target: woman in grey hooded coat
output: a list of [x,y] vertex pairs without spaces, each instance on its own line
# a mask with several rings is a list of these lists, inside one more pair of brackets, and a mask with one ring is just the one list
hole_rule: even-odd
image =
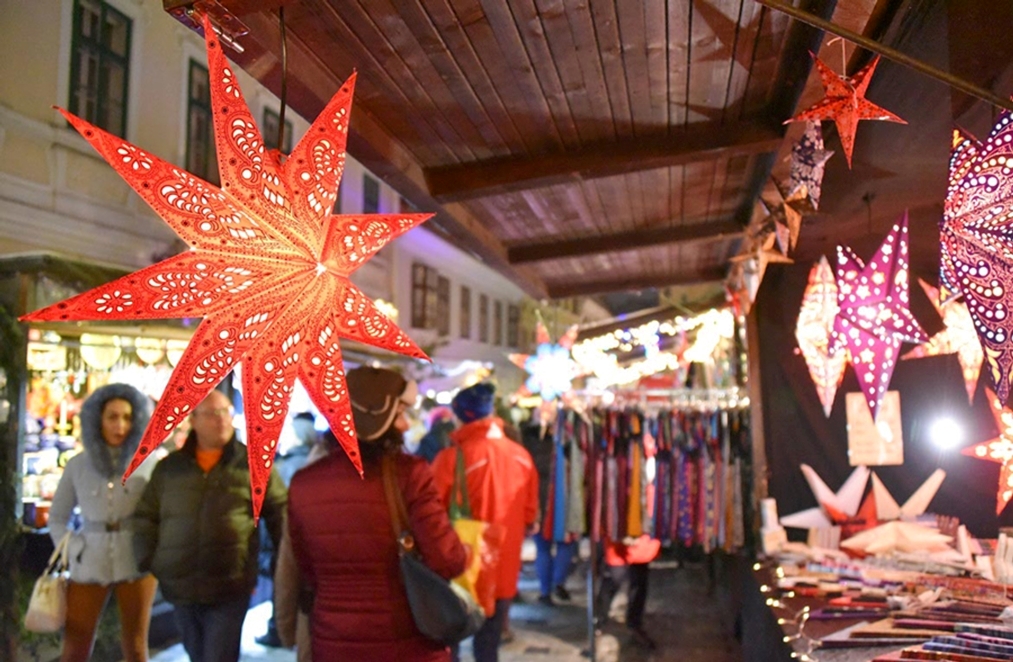
[[126,662],[145,662],[148,658],[147,638],[152,605],[157,585],[153,576],[139,572],[133,553],[132,535],[129,520],[154,468],[155,460],[149,457],[123,484],[121,478],[138,445],[149,420],[151,409],[151,400],[135,388],[125,384],[110,384],[95,390],[86,400],[81,409],[81,432],[84,451],[68,461],[54,497],[50,512],[49,527],[54,543],[58,543],[68,530],[74,507],[80,507],[81,525],[72,530],[69,544],[70,576],[67,593],[68,607],[61,662],[86,661],[91,653],[97,623],[111,592],[115,592],[120,614],[123,653]]

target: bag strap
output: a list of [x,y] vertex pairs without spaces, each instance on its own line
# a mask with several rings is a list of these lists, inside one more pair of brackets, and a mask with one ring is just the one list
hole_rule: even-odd
[[399,545],[399,554],[411,551],[414,547],[414,541],[408,526],[408,516],[401,492],[397,484],[395,458],[389,454],[383,456],[381,460],[381,471],[385,496],[388,506],[393,533]]
[[69,568],[69,542],[72,534],[69,529],[57,544],[47,563],[47,574],[54,572],[64,571]]
[[451,520],[462,519],[472,519],[472,514],[467,487],[465,462],[462,449],[458,448],[456,455],[456,462],[454,482],[452,487],[451,500],[449,511],[449,516]]

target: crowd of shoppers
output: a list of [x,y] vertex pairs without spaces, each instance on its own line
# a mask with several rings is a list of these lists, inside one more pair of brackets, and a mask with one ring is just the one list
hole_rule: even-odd
[[[123,483],[120,479],[147,425],[152,401],[132,387],[117,383],[97,389],[82,408],[83,452],[69,462],[54,499],[49,525],[55,543],[70,531],[71,578],[68,589],[68,615],[61,661],[88,660],[94,643],[96,626],[111,592],[119,607],[124,659],[128,662],[148,660],[147,633],[156,587],[174,608],[174,618],[186,651],[192,662],[225,662],[239,660],[241,630],[255,585],[262,540],[277,552],[274,580],[274,616],[268,636],[271,645],[296,646],[299,661],[341,659],[423,661],[457,660],[458,650],[425,637],[415,625],[399,569],[398,542],[394,534],[382,477],[386,465],[402,495],[415,548],[428,568],[447,580],[462,574],[472,552],[459,540],[448,515],[460,456],[473,518],[495,525],[503,532],[495,580],[495,607],[473,639],[475,662],[495,662],[517,588],[524,537],[535,535],[543,602],[569,597],[563,587],[576,543],[552,541],[537,535],[552,437],[552,408],[546,408],[525,431],[524,446],[514,426],[495,414],[495,388],[487,383],[460,390],[450,405],[430,414],[430,434],[415,456],[404,452],[405,413],[417,403],[417,385],[393,370],[365,367],[348,371],[346,378],[364,473],[360,476],[329,430],[318,436],[309,413],[294,416],[298,444],[279,460],[269,479],[259,527],[253,516],[246,446],[237,439],[230,398],[214,390],[192,411],[185,440],[177,450],[152,456]],[[635,561],[626,576],[615,573],[615,580],[632,579],[633,625],[639,630],[646,569]],[[610,601],[617,583],[610,574],[603,599]]]

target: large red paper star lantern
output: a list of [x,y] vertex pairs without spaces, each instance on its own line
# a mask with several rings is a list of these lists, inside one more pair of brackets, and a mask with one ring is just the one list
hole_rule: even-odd
[[1013,373],[1013,318],[1010,313],[1013,302],[1013,171],[1013,125],[1009,112],[1004,112],[986,140],[982,143],[955,131],[950,164],[949,182],[941,230],[941,278],[945,286],[956,294],[963,294],[988,365],[988,373],[1002,403],[1008,401]]
[[826,96],[815,105],[787,121],[831,120],[835,122],[849,168],[852,163],[852,155],[858,122],[862,120],[883,120],[906,124],[900,117],[868,101],[865,96],[871,78],[879,61],[879,55],[852,77],[838,75],[810,51],[819,72]]
[[922,343],[929,338],[909,311],[908,258],[908,224],[906,213],[902,220],[894,226],[867,266],[847,247],[838,247],[838,263],[839,313],[835,321],[833,346],[835,351],[847,346],[852,364],[874,420],[898,359],[901,342]]
[[831,343],[834,323],[839,311],[837,282],[826,256],[821,258],[811,269],[807,286],[805,290],[796,326],[796,337],[826,415],[830,416],[838,387],[842,379],[847,362],[847,351],[832,352]]
[[423,359],[426,355],[349,280],[349,276],[392,239],[424,221],[430,214],[368,215],[331,215],[344,163],[354,75],[339,90],[283,164],[279,154],[267,150],[209,22],[204,19],[221,189],[62,110],[67,119],[192,249],[185,253],[24,317],[25,321],[126,320],[203,317],[169,382],[128,469],[128,476],[239,362],[244,363],[243,386],[254,512],[259,513],[294,381],[298,377],[356,467],[362,472],[338,340],[341,336]]
[[989,388],[987,392],[989,397],[990,409],[993,415],[1000,435],[987,441],[962,450],[962,454],[1000,464],[1001,468],[997,492],[996,512],[998,516],[1013,497],[1013,411],[1004,407],[998,397]]
[[940,294],[940,290],[919,279],[919,283],[943,320],[945,328],[936,334],[927,342],[913,349],[901,358],[909,359],[948,354],[956,354],[961,366],[969,401],[973,401],[982,364],[984,360],[984,354],[966,303],[955,297]]

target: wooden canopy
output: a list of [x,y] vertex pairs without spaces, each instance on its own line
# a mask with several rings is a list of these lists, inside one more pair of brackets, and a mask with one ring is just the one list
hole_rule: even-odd
[[[496,267],[536,297],[563,297],[721,281],[784,143],[784,121],[794,113],[807,86],[820,97],[808,50],[819,51],[823,34],[751,0],[429,0],[398,2],[385,0],[224,0],[202,4],[244,50],[229,56],[276,93],[282,81],[279,7],[283,5],[287,45],[287,104],[312,120],[350,73],[358,71],[349,153],[401,192],[417,209],[439,212],[429,225]],[[888,0],[801,0],[805,10],[869,32]],[[166,9],[185,22],[189,1],[163,0]]]

